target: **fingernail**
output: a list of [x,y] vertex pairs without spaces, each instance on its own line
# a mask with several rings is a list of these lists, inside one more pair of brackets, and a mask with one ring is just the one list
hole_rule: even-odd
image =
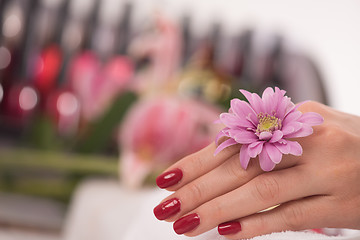
[[226,222],[219,225],[218,228],[218,233],[221,235],[229,235],[237,233],[240,231],[241,231],[241,224],[237,221],[229,221],[231,222]]
[[190,214],[181,218],[174,222],[173,226],[174,230],[177,234],[183,234],[192,230],[196,228],[200,223],[200,218],[198,214],[194,213]]
[[168,218],[173,215],[174,215],[180,211],[180,207],[181,205],[179,199],[175,198],[171,199],[170,199],[162,203],[155,207],[153,211],[155,216],[158,220],[164,220]]
[[182,171],[179,169],[177,168],[170,171],[164,173],[157,177],[156,180],[157,185],[161,188],[166,188],[176,184],[182,179],[183,175]]

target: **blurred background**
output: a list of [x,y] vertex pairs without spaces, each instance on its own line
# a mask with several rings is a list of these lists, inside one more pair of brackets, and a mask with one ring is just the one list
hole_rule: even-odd
[[[94,226],[84,220],[97,216],[93,211],[102,211],[101,206],[131,202],[135,204],[143,192],[152,190],[156,176],[169,165],[212,142],[219,128],[213,123],[221,112],[228,109],[230,98],[242,98],[238,88],[260,93],[268,86],[285,89],[294,102],[312,99],[354,114],[360,114],[360,109],[355,98],[360,88],[360,63],[359,1],[334,1],[236,0],[226,1],[148,0],[0,0],[0,239],[106,239],[105,235],[89,236],[74,233],[73,226],[80,232],[106,223],[98,221]],[[121,209],[113,218],[126,225],[129,209]],[[99,195],[108,199],[98,200]]]

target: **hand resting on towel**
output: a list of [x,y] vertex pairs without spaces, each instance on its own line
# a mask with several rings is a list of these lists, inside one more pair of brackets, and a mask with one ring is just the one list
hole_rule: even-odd
[[303,148],[302,156],[284,155],[281,163],[277,165],[273,171],[265,172],[260,168],[258,159],[251,159],[247,171],[241,167],[239,159],[240,144],[230,146],[214,156],[216,147],[214,143],[199,151],[182,159],[167,169],[157,180],[158,186],[174,192],[153,209],[157,219],[174,222],[174,230],[179,234],[184,234],[188,236],[196,236],[218,226],[219,233],[231,239],[237,239],[248,238],[273,232],[288,230],[301,230],[326,227],[335,228],[347,228],[360,229],[360,117],[340,112],[317,102],[308,102],[299,107],[300,112],[316,112],[322,115],[324,119],[324,123],[313,128],[314,132],[311,136],[297,139]]

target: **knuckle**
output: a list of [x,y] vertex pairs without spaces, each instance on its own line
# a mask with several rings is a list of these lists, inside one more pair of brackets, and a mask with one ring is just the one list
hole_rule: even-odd
[[200,169],[198,170],[204,169],[205,165],[204,164],[204,160],[201,154],[195,153],[193,154],[192,154],[186,157],[190,159],[188,166],[192,166],[190,167],[194,169]]
[[211,205],[213,206],[211,206],[212,218],[215,219],[224,219],[225,213],[226,213],[225,209],[223,205],[223,202],[216,200],[214,201],[213,201]]
[[299,230],[304,226],[306,218],[306,215],[303,209],[299,206],[292,206],[290,207],[284,208],[282,212],[282,221],[284,222],[285,226],[288,230]]
[[337,151],[344,149],[347,149],[343,147],[346,146],[350,143],[348,142],[352,142],[356,141],[356,137],[351,133],[347,131],[342,127],[338,124],[332,123],[328,123],[321,126],[319,126],[321,130],[321,134],[318,136],[322,139],[326,139],[330,141],[325,141],[325,143],[329,148],[329,149]]
[[188,190],[190,194],[191,198],[194,202],[198,202],[199,200],[203,198],[204,194],[204,185],[196,182],[193,182],[195,183],[191,183],[188,187]]
[[343,129],[337,124],[331,123],[327,123],[329,124],[324,125],[324,132],[325,138],[335,140],[340,138],[343,134]]
[[268,202],[275,203],[276,203],[279,197],[280,191],[279,187],[280,188],[279,184],[277,180],[274,176],[270,175],[261,175],[256,178],[254,192],[255,195],[260,201],[268,203]]
[[230,161],[226,161],[225,166],[224,164],[225,172],[226,174],[238,180],[244,180],[246,177],[246,173],[248,173],[244,170],[242,168],[238,159],[238,156],[234,156],[236,157],[228,160]]
[[192,173],[194,173],[194,171],[200,172],[207,168],[204,157],[200,154],[198,153],[194,153],[190,155],[189,155],[184,158],[184,163],[182,167],[186,170],[185,171]]
[[319,112],[319,113],[323,111],[324,111],[324,105],[318,102],[314,101],[307,101],[306,103],[302,104],[299,108],[300,111],[305,112]]
[[269,222],[269,220],[267,216],[263,214],[258,214],[258,218],[256,220],[256,229],[260,229],[265,232],[267,232],[271,227],[271,222]]
[[[347,160],[351,160],[354,153],[358,155],[360,153],[360,149],[358,149],[360,142],[360,135],[357,135],[342,127],[338,124],[332,123],[327,123],[319,127],[319,132],[315,135],[313,137],[315,141],[312,143],[316,143],[319,147],[315,149],[320,150],[318,153],[325,153],[328,157],[325,159],[327,162],[332,161],[337,162],[346,160],[347,163],[351,163]],[[337,168],[341,166],[341,164],[337,164]],[[329,169],[330,165],[326,168]]]

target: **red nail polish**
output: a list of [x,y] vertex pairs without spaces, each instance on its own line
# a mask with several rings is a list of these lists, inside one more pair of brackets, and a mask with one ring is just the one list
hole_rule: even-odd
[[177,168],[170,171],[164,173],[157,177],[156,181],[157,185],[161,188],[166,188],[176,184],[182,179],[183,175],[182,171],[179,169]]
[[237,221],[229,221],[231,222],[226,222],[219,225],[218,227],[218,231],[220,235],[229,235],[237,233],[240,231],[241,231],[241,224]]
[[181,218],[174,222],[173,227],[176,233],[179,234],[183,234],[190,231],[195,229],[200,223],[200,218],[198,214],[196,213],[192,213],[192,214],[185,216]]
[[180,207],[181,205],[179,199],[175,198],[171,199],[170,199],[162,203],[155,207],[153,211],[154,213],[154,214],[158,220],[164,220],[168,218],[173,215],[174,215],[180,211]]

